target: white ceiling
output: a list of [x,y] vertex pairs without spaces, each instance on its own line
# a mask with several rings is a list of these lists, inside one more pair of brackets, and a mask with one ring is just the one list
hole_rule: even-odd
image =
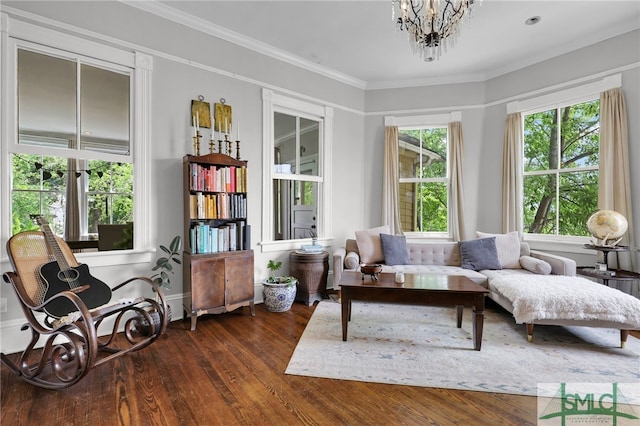
[[[405,34],[398,32],[392,19],[391,0],[351,1],[242,1],[181,1],[157,1],[152,8],[148,2],[134,2],[130,4],[199,28],[207,28],[217,35],[258,51],[321,72],[362,88],[376,88],[481,81],[635,29],[640,28],[640,0],[613,1],[609,0],[485,0],[474,8],[471,19],[464,23],[458,42],[437,61],[428,63],[413,54]],[[530,27],[523,22],[533,16],[541,16],[541,22]]]

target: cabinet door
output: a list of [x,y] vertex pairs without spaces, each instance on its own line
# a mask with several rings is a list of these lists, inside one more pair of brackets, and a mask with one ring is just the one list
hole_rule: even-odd
[[225,292],[225,258],[192,258],[191,265],[191,297],[194,310],[215,308],[225,306],[224,296]]
[[254,295],[254,263],[252,254],[228,257],[226,260],[225,270],[226,278],[226,305],[232,305],[244,301],[253,299]]

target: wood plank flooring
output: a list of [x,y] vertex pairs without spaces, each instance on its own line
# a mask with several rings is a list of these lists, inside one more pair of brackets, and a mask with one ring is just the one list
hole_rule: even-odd
[[297,302],[290,312],[270,313],[261,305],[256,305],[256,316],[251,318],[247,308],[229,314],[203,316],[198,319],[196,331],[189,331],[189,321],[172,322],[166,336],[142,351],[125,356],[91,371],[85,379],[69,389],[58,391],[44,390],[25,384],[3,365],[0,372],[1,388],[0,424],[6,425],[306,425],[536,425],[536,397],[379,384],[285,375],[284,371],[297,342],[315,308]]

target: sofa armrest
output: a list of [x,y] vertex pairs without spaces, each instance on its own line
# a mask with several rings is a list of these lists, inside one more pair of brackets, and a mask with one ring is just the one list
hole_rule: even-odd
[[346,247],[340,247],[334,251],[333,256],[333,289],[336,290],[339,288],[339,284],[341,279],[342,273],[344,270],[344,262],[346,254]]
[[551,265],[552,269],[552,274],[559,275],[576,276],[576,264],[575,260],[565,257],[534,250],[531,250],[530,254],[531,256],[545,261]]

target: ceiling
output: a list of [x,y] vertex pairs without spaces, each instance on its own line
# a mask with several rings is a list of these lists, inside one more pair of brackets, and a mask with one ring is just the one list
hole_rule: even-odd
[[[464,23],[457,43],[434,62],[426,62],[413,54],[405,33],[398,32],[392,19],[391,0],[353,1],[242,1],[181,1],[156,1],[152,9],[147,2],[130,2],[132,6],[139,7],[198,28],[207,28],[216,35],[244,46],[322,73],[362,88],[379,88],[451,83],[485,80],[605,39],[640,28],[640,0],[583,0],[556,1],[552,0],[486,0],[474,7],[471,19]],[[532,16],[540,16],[542,21],[532,26],[524,24]]]

